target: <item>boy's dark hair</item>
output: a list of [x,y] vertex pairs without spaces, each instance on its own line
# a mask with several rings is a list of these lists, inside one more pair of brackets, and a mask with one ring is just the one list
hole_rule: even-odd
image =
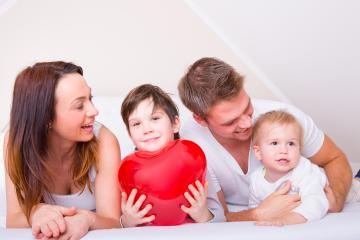
[[[129,131],[129,122],[128,120],[130,115],[142,101],[149,98],[153,101],[154,105],[154,110],[160,108],[164,110],[167,115],[170,119],[171,123],[175,124],[176,117],[180,116],[176,104],[172,101],[171,97],[160,88],[156,86],[149,84],[143,84],[131,90],[126,97],[123,102],[121,108],[121,115],[124,122],[128,131]],[[174,133],[174,139],[179,139],[179,133]]]

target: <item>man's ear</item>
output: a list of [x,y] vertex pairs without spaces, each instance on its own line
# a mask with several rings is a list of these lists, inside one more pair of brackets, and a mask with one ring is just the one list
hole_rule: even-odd
[[193,113],[193,117],[195,121],[199,124],[204,127],[208,127],[208,125],[205,119],[204,119],[198,115]]
[[180,120],[179,116],[176,116],[173,124],[173,133],[179,133],[180,125]]
[[254,152],[256,159],[261,160],[262,158],[262,153],[261,155],[260,147],[258,145],[254,144],[253,146]]

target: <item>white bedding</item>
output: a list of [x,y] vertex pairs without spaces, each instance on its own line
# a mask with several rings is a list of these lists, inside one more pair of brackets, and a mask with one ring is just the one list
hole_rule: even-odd
[[[256,239],[260,240],[264,239],[269,240],[307,240],[305,239],[328,240],[360,240],[360,202],[346,207],[344,211],[339,213],[328,214],[324,219],[304,224],[279,227],[261,227],[255,226],[253,222],[219,223],[193,224],[169,227],[143,227],[123,229],[99,230],[91,231],[82,239],[111,239],[128,240],[126,239],[139,240],[143,239],[150,240],[181,240],[186,239],[203,240],[219,240],[242,239],[247,240]],[[1,228],[0,233],[1,239],[32,239],[31,233],[31,229],[7,229]]]
[[[170,227],[144,227],[125,229],[99,230],[89,232],[84,239],[118,239],[122,240],[129,239],[154,239],[159,240],[164,239],[168,240],[185,239],[219,239],[223,240],[234,239],[260,239],[273,240],[289,239],[293,240],[298,239],[314,239],[318,240],[325,239],[360,239],[360,203],[356,203],[351,205],[347,205],[342,213],[329,214],[322,220],[304,224],[281,227],[261,227],[255,226],[253,222],[221,223],[192,224]],[[127,133],[120,116],[120,106],[122,101],[122,97],[94,97],[95,106],[99,109],[100,114],[97,120],[105,125],[115,133],[119,140],[121,147],[123,157],[135,149],[128,137]],[[31,229],[5,229],[5,202],[4,169],[2,158],[2,144],[1,144],[0,151],[0,239],[33,239],[31,233]],[[178,99],[174,98],[179,108],[182,121],[192,115],[183,107]],[[354,172],[360,167],[360,164],[352,164]],[[2,143],[3,135],[1,133],[0,142]]]

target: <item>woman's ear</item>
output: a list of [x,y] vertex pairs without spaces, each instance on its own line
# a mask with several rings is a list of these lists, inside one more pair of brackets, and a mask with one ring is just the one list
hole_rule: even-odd
[[255,157],[259,160],[263,159],[262,158],[262,156],[260,148],[258,145],[254,144],[253,146]]
[[180,120],[179,116],[176,116],[174,120],[173,127],[173,133],[179,133],[180,125]]

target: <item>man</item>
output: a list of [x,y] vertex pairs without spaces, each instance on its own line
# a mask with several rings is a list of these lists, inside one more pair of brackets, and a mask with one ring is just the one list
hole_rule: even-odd
[[300,195],[287,195],[292,183],[288,183],[267,198],[257,207],[253,209],[248,209],[249,187],[249,174],[261,163],[255,159],[251,144],[252,127],[255,119],[261,114],[273,110],[282,109],[294,114],[304,129],[304,143],[302,155],[308,158],[314,163],[324,168],[329,181],[330,186],[325,188],[330,205],[329,211],[334,212],[341,211],[352,181],[351,168],[344,153],[337,147],[333,141],[316,126],[310,117],[291,105],[273,101],[259,100],[251,100],[243,86],[243,77],[235,71],[233,67],[220,60],[212,58],[202,58],[194,63],[180,81],[178,88],[180,97],[185,106],[193,113],[193,119],[183,125],[180,136],[185,139],[193,140],[201,146],[207,156],[209,187],[208,204],[214,215],[216,220],[220,220],[225,216],[227,221],[259,221],[273,219],[289,212],[300,204]]

